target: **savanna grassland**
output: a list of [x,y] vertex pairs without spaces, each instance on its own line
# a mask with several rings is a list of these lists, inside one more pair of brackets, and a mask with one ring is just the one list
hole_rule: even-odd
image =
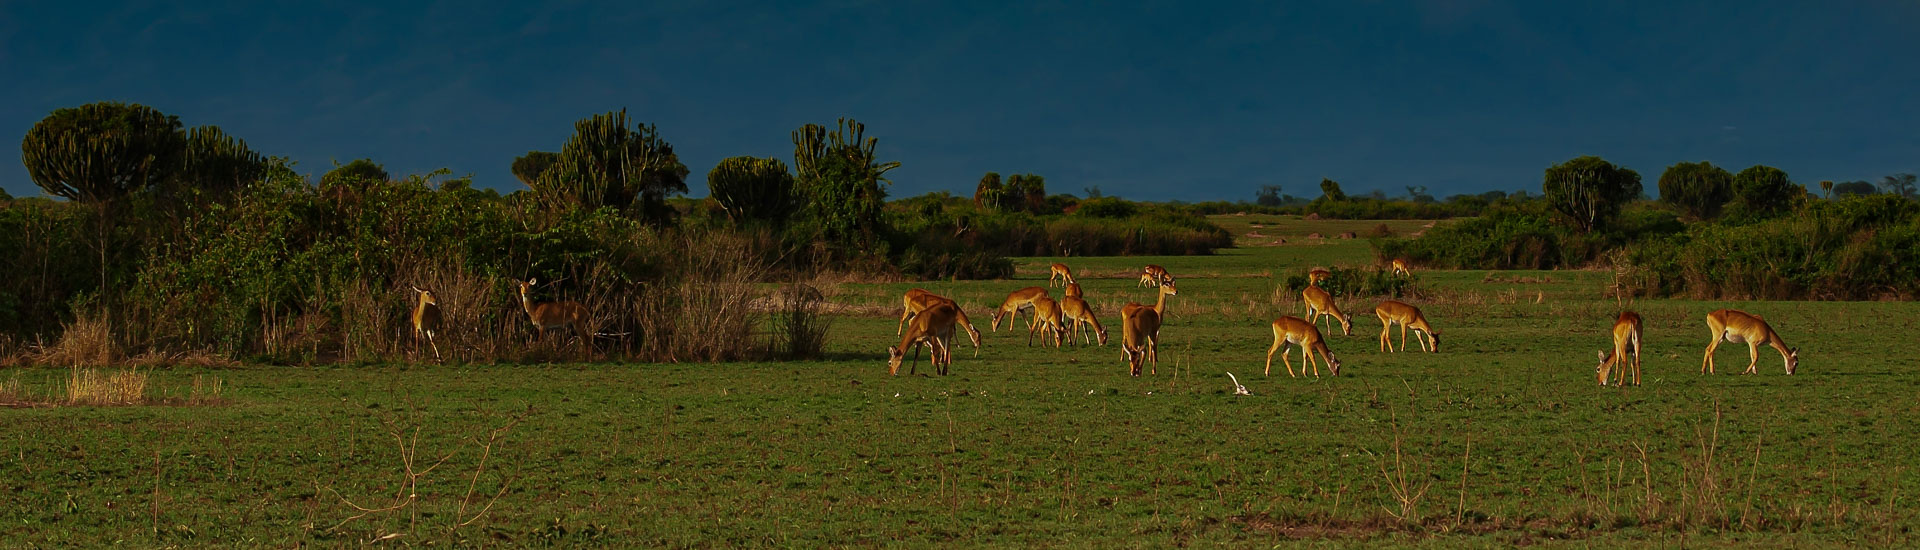
[[[19,408],[0,410],[0,546],[345,546],[377,541],[398,545],[713,546],[1029,546],[1068,547],[1269,546],[1286,543],[1441,545],[1896,545],[1911,540],[1920,466],[1912,337],[1920,311],[1912,302],[1712,302],[1645,300],[1630,305],[1646,318],[1643,386],[1596,388],[1593,368],[1618,304],[1602,292],[1611,274],[1597,271],[1416,271],[1419,305],[1441,333],[1439,354],[1378,352],[1377,297],[1341,297],[1339,307],[1353,315],[1353,335],[1328,334],[1342,374],[1290,378],[1280,365],[1262,375],[1271,319],[1302,312],[1284,279],[1314,266],[1374,264],[1366,239],[1306,238],[1373,231],[1383,222],[1309,221],[1277,216],[1214,216],[1241,244],[1214,256],[1017,259],[1015,280],[827,285],[836,307],[826,361],[768,363],[499,365],[384,364],[299,367],[163,368],[150,373],[158,393],[184,395],[195,376],[222,381],[218,402],[179,406]],[[1029,348],[1024,331],[990,330],[990,311],[1009,290],[1043,285],[1053,260],[1072,265],[1114,339],[1106,347]],[[960,341],[950,377],[930,376],[922,353],[917,375],[887,376],[885,347],[895,342],[900,294],[916,286],[956,298],[986,336],[980,351]],[[1119,350],[1118,309],[1154,296],[1134,280],[1143,263],[1162,264],[1178,277],[1179,296],[1170,297],[1157,374],[1129,378]],[[1722,345],[1716,375],[1699,374],[1706,313],[1723,306],[1762,314],[1802,356],[1798,374],[1786,376],[1778,353],[1762,348],[1758,375],[1743,376],[1745,345]],[[0,370],[0,385],[24,395],[57,391],[70,372],[56,367]],[[1402,235],[1429,228],[1430,222],[1395,221],[1386,229]],[[1231,371],[1253,394],[1234,396]]]

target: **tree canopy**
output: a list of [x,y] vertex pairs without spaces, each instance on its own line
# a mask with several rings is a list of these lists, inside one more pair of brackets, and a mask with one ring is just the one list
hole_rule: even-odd
[[1711,219],[1718,216],[1732,194],[1733,175],[1725,169],[1713,165],[1709,162],[1681,162],[1666,168],[1658,182],[1661,201],[1674,206],[1696,219]]
[[173,176],[178,170],[186,139],[177,118],[142,105],[113,102],[98,102],[74,108],[59,109],[33,126],[22,141],[22,158],[31,179],[49,194],[81,202],[107,202],[146,189]]
[[790,215],[797,201],[794,188],[794,181],[785,163],[775,158],[758,158],[747,156],[738,156],[721,160],[709,173],[707,179],[711,198],[721,205],[730,219],[736,222],[752,220],[783,220]]
[[1741,212],[1748,215],[1771,215],[1789,210],[1807,193],[1803,187],[1793,184],[1785,171],[1769,166],[1755,165],[1736,174],[1733,182],[1735,201]]
[[1590,155],[1576,158],[1548,168],[1544,174],[1543,192],[1550,208],[1562,216],[1567,223],[1583,232],[1590,232],[1605,228],[1617,215],[1623,205],[1639,196],[1642,191],[1641,176],[1633,170],[1618,166],[1599,157]]

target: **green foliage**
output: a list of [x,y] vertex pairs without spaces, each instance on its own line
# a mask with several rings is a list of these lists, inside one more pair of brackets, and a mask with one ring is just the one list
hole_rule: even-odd
[[710,188],[710,197],[720,204],[729,218],[737,223],[753,220],[778,222],[787,218],[798,203],[793,180],[785,163],[777,159],[739,156],[721,160],[708,174],[707,181]]
[[976,206],[984,209],[995,210],[999,209],[1005,190],[1000,174],[993,172],[986,172],[976,186],[976,190],[973,197],[973,201]]
[[1842,197],[1872,195],[1878,193],[1878,188],[1873,184],[1869,182],[1856,180],[1836,184],[1833,188],[1833,193]]
[[[1376,266],[1357,268],[1335,266],[1328,269],[1330,276],[1318,285],[1334,296],[1342,298],[1372,296],[1395,298],[1406,298],[1420,295],[1417,277],[1407,277],[1396,275],[1390,271]],[[1285,286],[1289,292],[1298,293],[1311,284],[1306,274],[1297,272],[1286,277]]]
[[526,154],[515,158],[510,167],[511,171],[520,182],[532,189],[539,181],[541,176],[550,168],[559,162],[560,156],[556,153],[545,151],[530,151]]
[[1134,202],[1118,198],[1098,198],[1080,201],[1073,215],[1084,217],[1117,219],[1134,217],[1140,211]]
[[1722,208],[1732,196],[1733,175],[1724,169],[1703,161],[1698,163],[1688,162],[1677,163],[1667,168],[1660,178],[1658,184],[1662,202],[1675,206],[1695,219],[1711,219],[1718,216]]
[[1595,156],[1583,156],[1550,167],[1546,170],[1542,189],[1548,205],[1574,228],[1585,234],[1605,229],[1625,204],[1639,196],[1642,190],[1641,179],[1637,172],[1613,164]]
[[1682,234],[1626,248],[1625,260],[1645,273],[1638,292],[1656,296],[1683,295],[1698,299],[1870,299],[1886,297],[1910,298],[1920,294],[1920,204],[1891,195],[1882,194],[1813,203],[1796,215],[1744,224],[1696,224]]
[[864,137],[864,124],[842,117],[836,130],[830,132],[818,125],[808,124],[794,132],[796,183],[811,218],[828,241],[841,247],[843,252],[868,251],[884,231],[882,213],[886,191],[880,184],[891,184],[884,174],[899,166],[899,162],[881,162],[876,154],[877,138]]
[[1735,208],[1743,215],[1749,217],[1767,217],[1792,210],[1805,197],[1806,189],[1792,182],[1784,171],[1769,166],[1755,165],[1735,174],[1733,181]]
[[31,179],[49,194],[82,202],[112,201],[148,188],[171,177],[179,168],[185,137],[180,131],[181,125],[177,118],[142,105],[100,102],[55,111],[34,125],[22,141],[22,158]]
[[652,124],[630,125],[626,109],[590,116],[575,123],[575,132],[563,146],[553,165],[542,172],[534,186],[542,200],[551,208],[589,210],[604,208],[633,212],[641,219],[654,224],[670,223],[672,213],[665,203],[667,196],[686,192],[685,178],[690,171],[679,160],[670,143],[659,136]]
[[1916,198],[1916,180],[1920,178],[1910,172],[1886,176],[1883,180],[1881,186],[1886,193],[1895,195],[1910,199]]
[[37,335],[46,335],[59,327],[59,323],[72,318],[71,303],[83,290],[99,286],[89,243],[94,212],[74,204],[32,199],[23,199],[0,204],[0,257],[7,260],[0,263],[0,333],[28,339]]
[[1329,201],[1342,201],[1347,200],[1347,196],[1341,188],[1339,183],[1329,178],[1323,178],[1319,185],[1322,192],[1322,199]]
[[1264,206],[1278,207],[1284,204],[1281,195],[1282,186],[1274,185],[1263,185],[1256,193],[1255,203]]
[[188,132],[180,177],[172,180],[168,194],[181,198],[191,195],[203,196],[215,200],[224,200],[247,186],[259,181],[264,175],[268,165],[266,157],[250,149],[244,141],[226,134],[219,127],[210,125],[193,128]]
[[322,175],[319,181],[321,189],[349,188],[357,189],[384,184],[390,180],[390,175],[381,164],[365,158],[355,160],[343,165],[336,163],[335,168]]

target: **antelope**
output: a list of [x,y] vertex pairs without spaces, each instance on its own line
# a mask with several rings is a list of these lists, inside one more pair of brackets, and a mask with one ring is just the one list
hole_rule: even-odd
[[1071,282],[1065,287],[1064,294],[1065,297],[1079,298],[1084,296],[1083,290],[1079,283],[1075,282]]
[[1156,287],[1170,284],[1174,284],[1174,279],[1163,267],[1156,265],[1145,265],[1140,281],[1140,286],[1151,286]]
[[[927,345],[931,351],[930,363],[936,373],[943,376],[947,374],[951,363],[950,345],[960,308],[948,303],[939,303],[921,311],[911,322],[905,331],[899,344],[888,348],[889,358],[889,374],[895,376],[905,357],[905,351],[910,345],[916,349],[921,345]],[[910,374],[917,374],[917,367],[910,366]]]
[[1405,258],[1397,258],[1391,261],[1391,270],[1394,275],[1411,276],[1409,264]]
[[1060,263],[1053,263],[1050,267],[1049,288],[1051,288],[1055,280],[1064,280],[1064,284],[1072,284],[1076,282],[1068,265]]
[[[1342,326],[1343,335],[1351,336],[1351,315],[1342,312],[1337,308],[1333,296],[1323,289],[1311,285],[1302,290],[1302,296],[1306,311],[1306,319],[1313,322],[1317,322],[1324,316],[1330,316]],[[1329,323],[1328,330],[1332,329]]]
[[1001,320],[1006,317],[1011,328],[1013,319],[1017,318],[1017,314],[1020,309],[1032,307],[1032,303],[1035,299],[1048,296],[1047,289],[1040,287],[1028,287],[1010,293],[1007,298],[994,314],[992,318],[991,329],[997,331]]
[[1081,331],[1082,324],[1091,324],[1096,335],[1099,345],[1104,346],[1108,341],[1108,333],[1100,324],[1095,313],[1087,302],[1083,298],[1076,296],[1070,296],[1060,300],[1060,307],[1063,317],[1072,323],[1073,338],[1079,338],[1080,344],[1086,344],[1085,338]]
[[1161,326],[1167,297],[1177,295],[1177,290],[1173,282],[1169,281],[1160,286],[1156,305],[1149,307],[1136,303],[1127,303],[1121,310],[1123,333],[1123,353],[1127,358],[1132,376],[1139,376],[1142,364],[1150,361],[1153,365],[1152,374],[1157,374],[1157,354],[1158,332]]
[[[975,354],[977,358],[981,344],[980,332],[971,324],[964,311],[957,303],[950,299],[930,292],[923,289],[916,288],[908,291],[903,299],[903,315],[897,326],[897,335],[901,333],[909,320],[929,308],[942,303],[953,305],[956,311],[956,321],[959,326],[966,331],[969,338],[975,348]],[[917,346],[915,350],[917,360]]]
[[1734,343],[1748,343],[1750,350],[1750,363],[1744,374],[1757,373],[1758,347],[1763,344],[1771,346],[1783,356],[1786,373],[1790,376],[1797,371],[1798,357],[1798,348],[1788,348],[1780,336],[1762,317],[1731,309],[1721,309],[1707,314],[1706,321],[1713,338],[1706,350],[1703,360],[1702,373],[1712,374],[1714,368],[1713,353],[1722,340]]
[[1340,361],[1332,355],[1319,329],[1315,324],[1299,317],[1284,316],[1272,322],[1272,328],[1274,340],[1268,352],[1264,374],[1270,376],[1271,368],[1271,360],[1275,352],[1279,351],[1290,376],[1295,377],[1288,358],[1292,346],[1299,346],[1302,350],[1305,363],[1300,374],[1305,374],[1307,366],[1313,368],[1315,377],[1319,376],[1318,366],[1314,361],[1313,354],[1317,350],[1329,367],[1332,376],[1338,376]]
[[[1028,345],[1031,346],[1034,335],[1043,328],[1052,334],[1056,347],[1060,347],[1065,329],[1063,325],[1061,308],[1057,302],[1046,296],[1040,296],[1033,301],[1035,322],[1030,328]],[[1045,337],[1042,335],[1042,346],[1045,342]]]
[[[1610,353],[1604,350],[1598,353],[1599,363],[1596,368],[1599,385],[1604,386],[1608,385],[1612,368],[1617,365],[1623,367],[1619,374],[1620,385],[1625,385],[1628,372],[1632,373],[1633,385],[1639,385],[1641,363],[1640,358],[1642,323],[1641,317],[1636,312],[1628,311],[1620,314],[1613,325],[1611,332],[1614,350]],[[1632,355],[1632,363],[1627,363],[1626,355],[1630,351]]]
[[1309,271],[1308,276],[1309,286],[1316,286],[1327,279],[1331,276],[1331,272],[1323,268],[1315,268]]
[[434,341],[435,333],[439,330],[442,319],[441,311],[436,298],[430,290],[410,286],[417,294],[415,306],[411,314],[411,320],[414,331],[415,347],[422,336],[428,342],[436,360],[441,358]]
[[553,328],[568,328],[584,337],[589,337],[593,335],[584,330],[589,314],[587,308],[576,301],[532,302],[530,295],[532,287],[537,284],[537,278],[531,278],[525,281],[514,280],[524,310],[538,332],[538,338],[543,339],[546,331]]
[[[1402,325],[1400,350],[1404,350],[1406,331],[1410,328],[1416,331],[1415,338],[1422,346],[1424,351],[1437,352],[1439,331],[1433,329],[1418,308],[1398,301],[1388,300],[1375,307],[1376,316],[1383,322],[1383,329],[1379,339],[1383,350],[1390,352],[1394,351],[1388,332],[1394,323]],[[1425,334],[1425,340],[1420,336]]]

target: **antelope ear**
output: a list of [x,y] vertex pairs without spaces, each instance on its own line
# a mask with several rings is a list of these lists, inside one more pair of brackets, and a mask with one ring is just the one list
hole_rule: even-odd
[[1607,351],[1602,350],[1597,352],[1598,358],[1603,361],[1607,359],[1608,355]]
[[527,284],[532,285],[537,284],[537,278],[531,278],[527,280]]

